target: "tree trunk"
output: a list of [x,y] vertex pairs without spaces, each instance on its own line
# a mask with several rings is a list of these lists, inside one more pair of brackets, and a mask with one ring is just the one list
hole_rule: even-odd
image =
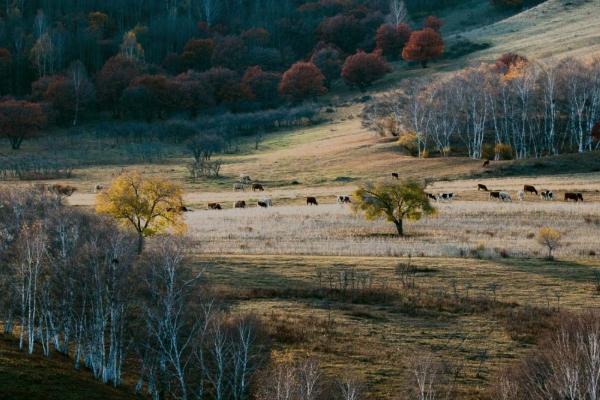
[[144,246],[144,237],[142,233],[138,233],[138,244],[137,251],[138,255],[142,253]]
[[401,220],[399,220],[394,222],[399,236],[403,236],[403,221]]

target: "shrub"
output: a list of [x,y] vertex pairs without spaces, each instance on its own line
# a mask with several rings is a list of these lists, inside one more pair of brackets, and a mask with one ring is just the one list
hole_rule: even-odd
[[418,153],[417,141],[417,137],[416,133],[412,132],[406,132],[401,134],[397,142],[399,146],[409,152],[412,156],[416,156]]
[[551,259],[553,258],[552,253],[556,248],[560,246],[560,242],[561,236],[560,232],[552,228],[548,227],[542,227],[538,233],[537,240],[540,245],[545,246],[548,250],[548,258]]
[[411,28],[406,24],[401,24],[397,26],[390,24],[384,24],[379,27],[376,34],[376,43],[377,49],[381,51],[384,56],[393,59],[397,59],[401,54],[404,47],[411,35]]
[[513,159],[514,153],[512,146],[508,144],[499,143],[495,145],[494,149],[494,153],[497,158],[501,160],[509,160]]
[[341,55],[339,50],[331,46],[326,46],[314,52],[311,58],[311,62],[317,66],[324,76],[327,87],[330,87],[333,82],[340,77],[342,65]]

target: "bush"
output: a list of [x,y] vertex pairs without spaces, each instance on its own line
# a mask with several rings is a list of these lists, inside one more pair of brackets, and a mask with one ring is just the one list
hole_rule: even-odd
[[352,87],[357,86],[362,92],[374,82],[380,79],[391,71],[391,67],[384,59],[380,52],[374,52],[370,54],[360,51],[355,54],[347,58],[342,69],[342,76],[346,83]]
[[558,247],[560,246],[560,242],[561,236],[560,232],[552,228],[548,227],[542,227],[538,233],[537,240],[540,245],[545,246],[548,250],[548,258],[551,259],[553,258],[552,252]]
[[295,102],[317,97],[326,93],[325,78],[319,69],[312,62],[298,62],[290,67],[283,75],[279,88],[280,94]]
[[399,146],[409,152],[412,156],[416,156],[418,153],[417,141],[417,137],[416,133],[412,132],[406,132],[401,134],[397,142]]
[[499,143],[495,145],[494,149],[494,153],[497,158],[501,160],[509,160],[513,159],[514,154],[512,146],[508,144]]

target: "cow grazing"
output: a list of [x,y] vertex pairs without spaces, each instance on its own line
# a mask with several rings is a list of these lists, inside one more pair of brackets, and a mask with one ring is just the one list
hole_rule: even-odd
[[239,178],[239,182],[244,183],[248,183],[252,182],[252,181],[249,175],[245,174],[240,174]]
[[394,172],[394,173],[391,174],[393,178],[398,179],[399,179],[399,174]]
[[499,201],[500,197],[500,192],[498,191],[491,191],[490,193],[489,191],[489,196],[490,200],[498,199]]
[[60,196],[64,196],[68,197],[72,195],[77,189],[75,187],[67,185],[55,184],[51,186],[50,186],[48,190],[53,193]]
[[100,192],[100,191],[104,190],[104,186],[100,184],[96,184],[94,188],[94,193]]
[[264,187],[260,184],[259,183],[255,183],[253,184],[252,185],[252,191],[264,191]]
[[241,201],[236,201],[234,204],[234,208],[246,208],[246,202],[243,200],[239,200]]
[[483,163],[482,167],[485,168],[489,166],[490,164],[490,160],[485,160]]
[[519,190],[517,194],[519,201],[521,201],[521,202],[525,200],[525,192],[523,190]]
[[318,203],[316,198],[310,196],[306,198],[306,202],[308,206],[313,205],[318,206]]
[[572,200],[576,202],[581,201],[583,202],[583,197],[582,193],[578,192],[566,192],[564,195],[564,200],[566,201],[570,201]]
[[347,204],[351,203],[351,199],[350,196],[346,195],[338,195],[336,200],[338,204]]
[[552,191],[548,190],[542,190],[540,193],[540,198],[543,200],[549,201],[554,200],[554,195]]
[[499,199],[504,202],[512,202],[512,199],[509,193],[505,192],[499,192]]
[[266,204],[268,208],[269,207],[273,207],[273,200],[270,199],[272,198],[266,197],[264,199],[260,199],[259,201]]
[[240,191],[238,190],[244,191],[245,189],[245,187],[243,183],[241,183],[237,182],[239,183],[234,183],[233,188],[234,191]]
[[209,209],[216,210],[221,210],[222,208],[220,204],[218,203],[209,203],[208,206]]
[[447,201],[452,201],[454,198],[454,193],[450,192],[448,193],[441,193],[437,195],[438,200]]
[[484,191],[488,192],[489,191],[486,185],[482,184],[478,184],[478,189],[476,190],[480,191]]
[[436,201],[439,199],[436,196],[430,193],[426,193],[427,197],[432,200]]
[[538,193],[538,192],[536,188],[532,185],[524,185],[524,189],[525,194],[530,193],[534,193],[537,197]]
[[267,203],[262,201],[258,201],[257,204],[258,207],[263,208],[267,208],[269,207]]

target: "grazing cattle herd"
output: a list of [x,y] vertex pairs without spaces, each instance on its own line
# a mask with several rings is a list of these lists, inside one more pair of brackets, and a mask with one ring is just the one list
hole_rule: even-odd
[[[553,191],[546,189],[538,190],[534,185],[524,184],[523,189],[516,191],[516,198],[521,202],[525,201],[528,195],[537,196],[544,201],[554,201],[556,197]],[[488,199],[503,202],[512,202],[513,200],[509,192],[504,190],[490,190],[487,184],[477,183],[477,192],[483,191],[488,193]],[[263,184],[257,182],[253,182],[249,175],[241,174],[238,181],[233,186],[233,191],[245,191],[245,187],[250,187],[253,192],[264,192],[265,188]],[[71,196],[77,189],[72,186],[57,184],[49,186],[43,184],[44,189],[60,196]],[[453,192],[441,192],[436,194],[428,192],[425,193],[429,199],[438,202],[451,202],[459,196]],[[564,202],[583,202],[584,200],[582,192],[564,192]],[[273,200],[269,197],[263,197],[256,202],[257,208],[268,208],[273,206]],[[336,203],[342,205],[348,204],[352,203],[351,196],[346,194],[336,196]],[[238,200],[233,202],[233,208],[242,209],[248,208],[250,204],[245,200]],[[317,206],[320,204],[315,196],[306,196],[306,206]],[[208,210],[222,210],[225,208],[219,203],[215,202],[211,202],[207,204]],[[168,211],[188,212],[192,210],[182,205],[175,208],[168,209]],[[101,184],[96,184],[93,188],[94,193],[104,190],[105,186]],[[399,173],[392,173],[392,178],[399,179]]]

